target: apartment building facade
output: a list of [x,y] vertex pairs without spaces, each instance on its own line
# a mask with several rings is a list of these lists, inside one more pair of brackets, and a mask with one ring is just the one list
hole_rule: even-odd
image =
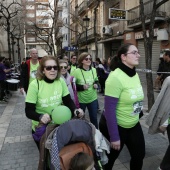
[[[127,43],[129,42],[135,44],[138,48],[140,52],[140,63],[138,68],[142,69],[146,69],[145,60],[145,54],[143,34],[141,21],[140,16],[140,6],[139,1],[133,0],[117,0],[113,1],[109,0],[101,1],[98,7],[98,11],[96,20],[97,34],[94,36],[98,36],[98,57],[107,59],[110,56],[116,55],[118,49],[122,43]],[[84,50],[84,46],[87,44],[88,48],[88,52],[95,58],[95,47],[93,27],[94,27],[94,9],[98,1],[96,0],[83,1],[70,0],[70,11],[77,17],[71,17],[70,25],[71,29],[71,44],[76,45],[76,41],[79,43],[79,48],[80,52]],[[170,49],[169,36],[169,22],[170,14],[169,12],[170,2],[168,1],[157,9],[155,20],[154,33],[153,45],[152,52],[152,70],[156,72],[160,61],[159,59],[165,49]],[[144,14],[146,17],[146,30],[150,29],[149,28],[150,20],[150,15],[152,12],[153,0],[144,0]],[[89,16],[90,22],[87,33],[87,42],[86,41],[85,31],[81,25],[85,16]],[[115,17],[109,16],[109,9],[118,9],[117,16],[120,11],[124,13],[124,18],[119,18],[115,19]],[[142,81],[146,82],[145,74],[139,73]],[[111,10],[113,15],[115,14],[113,11]],[[81,33],[80,38],[78,33]],[[157,76],[155,74],[153,77]],[[77,40],[79,37],[79,41]]]
[[53,8],[53,4],[54,2],[50,0],[23,0],[23,5],[25,8],[25,36],[24,40],[25,44],[25,54],[28,58],[29,56],[29,49],[34,48],[38,49],[38,53],[39,57],[42,57],[47,54],[51,52],[51,47],[48,45],[51,40],[50,41],[49,30],[51,29],[53,20],[51,16],[53,12],[54,11],[50,9]]
[[[95,0],[88,1],[78,0],[80,1],[75,0],[71,0],[70,3],[70,28],[70,39],[71,37],[70,44],[73,46],[75,46],[80,49],[79,50],[80,53],[84,51],[88,51],[92,56],[93,58],[97,57],[95,55],[96,48],[95,41],[96,39],[94,38],[97,38],[97,41],[100,40],[101,36],[101,32],[103,16],[103,11],[102,5],[103,7],[103,2],[99,2]],[[99,54],[101,51],[101,44],[97,44]],[[88,26],[85,25],[86,19],[90,20]],[[96,11],[96,16],[95,13],[95,9]]]

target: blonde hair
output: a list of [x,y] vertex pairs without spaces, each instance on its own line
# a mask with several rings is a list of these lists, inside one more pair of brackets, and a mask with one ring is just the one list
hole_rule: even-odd
[[59,62],[59,64],[66,63],[68,67],[68,61],[64,59],[60,59]]
[[45,62],[49,60],[54,60],[56,63],[58,67],[57,71],[58,69],[58,71],[56,79],[59,79],[60,77],[60,70],[59,63],[57,58],[51,55],[47,55],[49,56],[45,56],[41,59],[40,64],[37,70],[36,78],[40,80],[44,79],[45,75],[44,76],[43,71],[45,66]]

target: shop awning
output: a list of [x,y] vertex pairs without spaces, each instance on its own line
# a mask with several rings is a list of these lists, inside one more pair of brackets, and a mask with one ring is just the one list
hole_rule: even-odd
[[124,39],[123,36],[118,36],[110,38],[103,40],[97,42],[100,43],[116,40],[123,40]]

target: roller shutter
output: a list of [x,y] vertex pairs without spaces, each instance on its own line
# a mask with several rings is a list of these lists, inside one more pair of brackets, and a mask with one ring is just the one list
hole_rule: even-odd
[[[153,41],[152,54],[152,71],[157,71],[159,65],[160,59],[159,61],[160,53],[160,42],[155,40]],[[141,56],[139,61],[139,65],[136,67],[140,69],[144,69],[146,68],[145,59],[145,55],[144,42],[145,41],[142,40],[138,41],[138,49],[140,53]],[[140,79],[142,83],[146,83],[146,73],[142,72],[138,72]],[[153,78],[153,82],[155,80],[156,76],[156,74],[152,74]]]

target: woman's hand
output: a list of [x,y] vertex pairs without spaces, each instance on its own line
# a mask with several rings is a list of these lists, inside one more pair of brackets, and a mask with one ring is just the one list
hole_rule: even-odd
[[79,109],[75,109],[74,114],[76,117],[81,118],[84,116],[84,112],[80,107]]
[[90,86],[89,84],[84,84],[83,86],[86,91]]
[[120,150],[120,140],[113,142],[111,142],[111,147],[115,150]]
[[97,84],[93,84],[94,89],[97,89],[98,87],[98,85]]
[[48,115],[50,114],[45,114],[41,117],[40,121],[45,124],[49,123],[51,120],[50,116]]

